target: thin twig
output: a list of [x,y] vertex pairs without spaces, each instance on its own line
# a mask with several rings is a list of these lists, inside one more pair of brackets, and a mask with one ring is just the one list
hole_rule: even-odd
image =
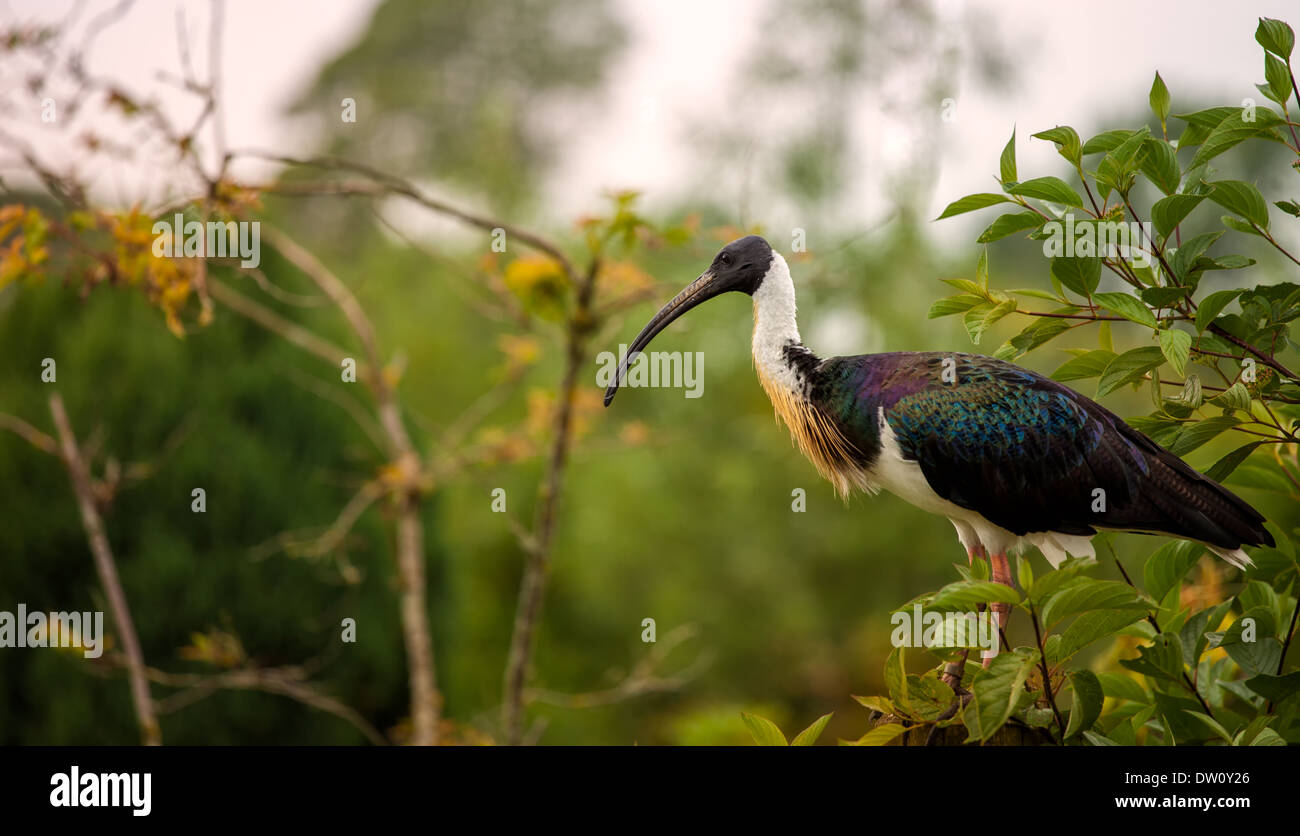
[[502,718],[507,740],[516,745],[521,742],[524,689],[540,614],[564,473],[568,461],[575,389],[585,353],[590,309],[600,259],[594,257],[578,287],[575,310],[568,324],[564,372],[558,394],[557,407],[552,429],[552,443],[547,471],[539,490],[531,549],[527,550],[505,675]]
[[567,694],[541,689],[525,689],[525,702],[540,703],[567,708],[580,709],[610,705],[648,694],[672,692],[681,689],[712,661],[708,655],[700,655],[687,667],[670,676],[659,675],[656,671],[671,651],[697,633],[691,625],[682,625],[669,633],[615,686],[599,691],[575,694]]
[[374,745],[388,745],[389,741],[354,709],[335,698],[321,692],[311,682],[304,680],[301,668],[262,668],[242,669],[213,674],[176,674],[152,668],[146,668],[147,679],[160,685],[185,689],[159,702],[159,713],[172,713],[205,698],[218,690],[255,690],[284,696],[340,718],[354,726]]
[[[231,152],[232,157],[252,157],[288,165],[348,171],[362,175],[373,182],[369,184],[361,183],[338,184],[336,193],[378,195],[395,194],[406,197],[434,211],[489,232],[499,229],[509,238],[516,239],[530,247],[545,253],[556,261],[570,280],[577,283],[580,278],[566,255],[558,246],[540,235],[486,216],[465,210],[426,194],[407,181],[359,163],[333,157],[298,158],[250,149]],[[274,184],[263,188],[273,192],[287,192],[295,188],[290,184]]]
[[421,490],[418,482],[420,461],[403,422],[393,386],[386,380],[375,330],[364,310],[350,288],[311,253],[281,231],[264,226],[264,234],[277,250],[310,278],[338,307],[361,343],[369,361],[370,373],[365,377],[376,398],[379,423],[388,443],[388,452],[405,478],[404,483],[393,488],[398,511],[396,542],[401,617],[408,667],[414,745],[432,745],[437,743],[439,706],[427,605],[423,534],[419,511]]
[[89,471],[79,449],[60,395],[56,392],[50,396],[49,405],[58,435],[62,459],[69,475],[99,579],[104,590],[125,655],[129,683],[142,741],[146,745],[161,745],[161,734],[145,673],[145,663],[126,597],[119,579],[114,559],[101,518],[95,504]]
[[1066,733],[1066,728],[1056,702],[1051,682],[1050,673],[1046,661],[1046,656],[1043,638],[1034,604],[1028,600],[1030,613],[1040,657],[1040,668],[1043,679],[1043,687],[1057,724],[1061,737],[1062,744],[1064,744]]
[[[1200,694],[1195,684],[1183,669],[1182,676],[1184,684],[1196,698],[1207,715],[1213,718],[1213,711],[1207,702]],[[1113,547],[1108,545],[1116,565],[1125,581],[1136,591],[1141,592],[1134,583],[1119,559]],[[1146,619],[1159,635],[1162,631],[1157,620],[1149,610],[1146,615]]]
[[0,413],[0,429],[7,429],[15,433],[43,452],[54,455],[58,455],[58,448],[55,439],[15,416]]

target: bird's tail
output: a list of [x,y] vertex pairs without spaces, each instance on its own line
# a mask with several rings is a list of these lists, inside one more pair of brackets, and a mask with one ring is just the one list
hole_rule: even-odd
[[1230,563],[1242,568],[1253,565],[1241,546],[1275,546],[1274,538],[1264,526],[1265,518],[1254,507],[1219,483],[1192,468],[1181,459],[1132,428],[1127,428],[1144,455],[1149,468],[1139,488],[1144,503],[1159,511],[1169,526],[1164,533],[1202,542]]

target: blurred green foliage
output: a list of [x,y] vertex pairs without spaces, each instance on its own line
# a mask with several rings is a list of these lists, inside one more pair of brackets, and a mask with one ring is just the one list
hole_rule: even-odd
[[[580,380],[584,424],[569,471],[531,683],[552,692],[579,693],[615,687],[646,655],[641,620],[655,618],[660,639],[687,625],[694,632],[668,655],[662,672],[696,671],[681,687],[589,709],[534,703],[546,743],[745,743],[744,711],[794,731],[833,711],[821,742],[860,736],[864,712],[849,695],[882,691],[893,605],[947,581],[964,556],[947,523],[888,497],[840,502],[792,446],[751,372],[748,301],[731,295],[704,307],[660,337],[657,348],[704,352],[705,396],[687,400],[679,390],[628,390],[612,410],[600,410],[594,363]],[[100,283],[82,299],[55,276],[44,283],[21,280],[0,290],[0,410],[48,429],[48,392],[58,388],[82,440],[101,438],[98,460],[153,461],[156,473],[121,490],[104,514],[148,662],[169,671],[213,671],[213,665],[190,659],[195,633],[232,634],[251,663],[289,666],[320,657],[314,680],[399,740],[409,701],[395,598],[391,526],[382,502],[364,515],[340,554],[314,560],[257,548],[285,531],[327,525],[373,470],[377,454],[343,409],[315,392],[339,373],[218,306],[212,323],[177,339],[157,311],[129,291]],[[592,100],[625,39],[607,4],[595,2],[427,5],[388,0],[357,45],[328,66],[295,108],[324,116],[323,150],[469,192],[499,210],[523,213],[538,202],[556,138],[534,132],[544,108],[567,96]],[[488,415],[475,440],[523,432],[562,368],[554,326],[543,316],[526,323],[481,317],[472,283],[488,281],[503,265],[483,265],[488,235],[435,243],[433,256],[383,232],[363,203],[267,197],[264,219],[306,243],[352,287],[376,326],[386,357],[401,354],[405,421],[423,451],[503,376],[503,338],[537,337],[543,347],[518,388]],[[504,488],[512,515],[529,518],[542,468],[535,450],[517,460],[488,461],[433,487],[424,516],[435,663],[453,740],[472,742],[493,733],[523,557],[504,516],[491,511],[492,490]],[[927,162],[911,168],[895,194],[900,210],[886,227],[863,233],[856,216],[810,228],[810,253],[790,256],[808,343],[823,353],[969,347],[960,321],[924,319],[940,278],[969,272],[937,251],[917,209],[934,169]],[[0,608],[103,608],[71,491],[58,461],[0,432]],[[0,652],[0,743],[127,743],[137,739],[124,679],[69,653],[4,650]],[[161,719],[166,743],[361,743],[362,734],[340,720],[275,695],[220,691]],[[747,220],[709,180],[713,193],[680,200],[656,213],[672,225],[701,231],[673,246],[636,249],[633,265],[655,279],[655,298],[629,310],[596,337],[593,350],[616,350],[661,302],[692,278]],[[792,130],[765,161],[812,218],[827,217],[854,144],[837,102],[814,96],[828,128],[809,137]],[[816,66],[757,79],[798,99],[834,71],[837,93],[870,82],[858,70],[881,63],[853,41]],[[218,273],[241,292],[346,345],[348,332],[330,306],[299,308],[263,296],[248,278]],[[842,28],[848,41],[870,28],[853,3],[824,3],[798,20],[815,33]],[[263,268],[272,284],[301,295],[314,289],[267,246]],[[734,172],[744,121],[724,112],[712,126]],[[925,3],[905,3],[909,14],[893,18],[917,37],[934,21]],[[993,259],[1026,278],[1042,265],[992,244]],[[572,219],[545,217],[539,225],[580,251]],[[1068,357],[1052,348],[1023,361],[1048,372]],[[335,122],[342,97],[357,98],[356,124]],[[992,323],[985,338],[992,346],[1014,334],[1008,323]],[[39,381],[43,357],[58,358],[58,383]],[[1141,554],[1150,541],[1120,537],[1120,556]],[[358,643],[340,643],[340,621],[356,618]],[[207,513],[189,510],[194,487],[207,490]],[[792,511],[794,490],[807,491],[806,512]],[[996,49],[976,56],[997,76]],[[762,230],[788,251],[784,230]],[[1144,402],[1117,392],[1118,409]],[[1093,346],[1066,335],[1062,346]]]

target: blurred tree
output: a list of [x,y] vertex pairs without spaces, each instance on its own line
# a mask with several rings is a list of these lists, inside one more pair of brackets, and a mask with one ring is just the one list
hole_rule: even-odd
[[[311,89],[293,104],[291,113],[331,114],[321,121],[322,150],[410,178],[432,177],[486,198],[494,211],[514,210],[535,195],[535,186],[547,163],[551,162],[560,139],[554,122],[543,118],[550,107],[564,102],[593,107],[611,58],[625,41],[625,32],[603,0],[515,0],[487,4],[466,0],[426,3],[419,0],[385,0],[354,47],[324,67]],[[336,116],[345,97],[356,101],[356,122],[346,122]]]
[[[892,130],[906,137],[907,159],[886,173],[883,185],[894,205],[917,211],[924,210],[937,171],[930,163],[943,99],[957,95],[957,70],[968,66],[979,83],[1004,87],[1010,79],[1006,54],[980,14],[968,11],[960,26],[944,25],[933,1],[924,0],[768,0],[734,83],[725,121],[698,127],[709,151],[702,164],[715,173],[709,182],[716,193],[716,172],[742,166],[740,223],[746,225],[749,206],[783,203],[817,219],[835,217],[847,199],[869,183],[867,168]],[[852,222],[864,220],[866,214],[858,204],[847,213]],[[893,127],[863,119],[876,113],[886,117]],[[750,180],[763,185],[751,191]]]

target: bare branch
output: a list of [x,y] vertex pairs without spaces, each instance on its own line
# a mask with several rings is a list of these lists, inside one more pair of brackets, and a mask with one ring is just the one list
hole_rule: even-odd
[[[406,197],[427,208],[488,232],[503,230],[506,235],[548,255],[560,264],[570,281],[579,282],[579,276],[566,255],[558,246],[540,235],[487,216],[468,211],[426,194],[408,181],[359,163],[333,157],[298,158],[254,150],[232,151],[232,157],[250,157],[296,166],[347,171],[362,175],[372,183],[339,183],[335,191],[322,193],[379,195],[394,194]],[[268,185],[263,190],[287,194],[297,187],[288,183]]]
[[341,544],[364,512],[384,494],[384,487],[377,481],[373,480],[366,483],[346,504],[333,523],[316,537],[304,538],[301,532],[284,532],[253,549],[254,558],[260,559],[280,549],[292,550],[310,558],[320,557],[329,554]]
[[323,359],[338,369],[349,353],[314,333],[241,294],[218,281],[209,281],[209,291],[217,301],[299,347]]
[[186,689],[159,701],[158,710],[161,714],[173,713],[195,703],[220,690],[247,690],[260,691],[284,696],[344,720],[362,732],[370,742],[376,745],[388,745],[389,741],[354,709],[339,700],[320,691],[318,687],[306,679],[304,670],[300,667],[256,668],[232,670],[214,674],[184,674],[172,673],[149,667],[145,671],[148,680],[162,686]]
[[287,366],[285,373],[295,384],[308,391],[343,408],[355,421],[380,453],[384,451],[387,441],[374,419],[365,409],[361,402],[336,385],[332,385],[309,374]]
[[15,416],[0,413],[0,429],[7,429],[15,433],[43,452],[54,455],[58,455],[58,448],[55,439]]
[[601,261],[593,257],[585,275],[579,283],[574,314],[568,322],[564,373],[559,388],[548,466],[539,490],[532,539],[533,548],[526,550],[526,559],[505,673],[502,718],[508,741],[513,744],[521,743],[525,684],[532,655],[535,634],[539,621],[564,474],[568,461],[571,441],[574,395],[586,352],[592,299]]
[[145,674],[145,663],[125,594],[121,586],[112,552],[94,499],[89,472],[79,450],[60,395],[56,392],[50,396],[49,404],[58,435],[61,454],[72,484],[98,575],[105,592],[125,655],[131,692],[143,743],[147,745],[161,745],[161,734]]
[[677,691],[694,679],[712,660],[707,654],[700,655],[688,666],[675,674],[666,677],[656,672],[670,652],[698,632],[692,625],[682,625],[663,637],[621,682],[610,688],[599,691],[576,694],[566,694],[540,689],[526,689],[525,702],[546,704],[561,707],[578,709],[605,706],[649,694]]
[[265,231],[273,246],[308,276],[337,305],[361,343],[369,361],[370,373],[365,377],[376,397],[379,423],[388,441],[389,451],[405,482],[394,489],[398,512],[396,541],[401,615],[409,669],[413,738],[415,745],[434,745],[438,737],[439,696],[436,687],[432,642],[428,620],[422,525],[419,515],[420,493],[420,459],[405,428],[393,388],[384,377],[382,359],[373,326],[350,288],[308,251],[282,232],[272,228]]

